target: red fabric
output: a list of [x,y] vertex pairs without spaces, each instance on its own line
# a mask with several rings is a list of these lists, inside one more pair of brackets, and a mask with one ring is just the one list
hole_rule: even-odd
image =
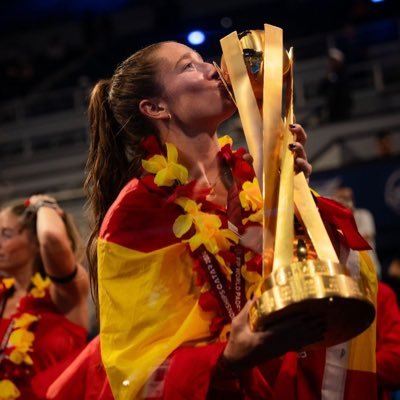
[[[305,357],[294,352],[288,353],[281,359],[275,359],[244,373],[240,380],[219,382],[215,381],[211,384],[217,361],[225,346],[224,342],[200,347],[186,347],[177,349],[153,375],[143,391],[144,399],[153,400],[216,400],[222,399],[237,400],[320,400],[325,361],[325,350],[307,352]],[[55,382],[48,389],[47,398],[53,400],[69,400],[73,399],[92,400],[113,400],[104,369],[101,365],[99,339],[95,338]],[[372,400],[376,398],[375,374],[361,371],[347,371],[345,400],[364,399]]]
[[[47,293],[46,297],[38,299],[27,296],[20,303],[20,308],[21,312],[27,312],[40,317],[34,330],[35,339],[33,345],[33,352],[31,355],[33,361],[34,375],[32,379],[16,384],[21,392],[21,399],[33,400],[38,399],[43,399],[47,388],[73,358],[85,346],[87,333],[84,328],[73,323],[65,318],[63,314],[58,313],[54,305],[51,301],[49,294]],[[8,325],[9,320],[7,319],[0,319],[0,326]],[[4,331],[0,327],[0,332]],[[1,369],[3,363],[0,363]]]
[[220,356],[224,349],[225,344],[219,343],[219,344],[196,347],[185,347],[177,349],[170,359],[170,363],[165,381],[163,400],[184,400],[188,399],[195,400],[201,400],[206,398],[213,370]]
[[[218,360],[225,347],[225,342],[198,347],[185,347],[177,349],[157,370],[149,379],[142,393],[143,399],[154,400],[205,400],[233,399],[253,400],[272,399],[272,392],[267,382],[259,370],[255,368],[245,374],[241,380],[229,380],[217,383],[215,387],[210,383]],[[50,400],[69,400],[73,399],[88,400],[112,400],[113,398],[106,374],[101,362],[99,337],[95,337],[79,355],[48,389],[46,398]]]
[[217,362],[225,347],[226,343],[218,343],[199,347],[185,347],[177,349],[169,360],[168,372],[165,376],[163,395],[159,399],[168,400],[184,400],[188,399],[195,400],[233,399],[255,400],[268,399],[272,399],[272,392],[270,387],[261,373],[257,368],[248,371],[242,376],[240,380],[235,380],[211,381],[216,368]]
[[178,349],[169,360],[168,370],[158,377],[160,380],[164,379],[163,395],[156,399],[161,400],[183,400],[187,399],[204,400],[228,399],[255,400],[303,400],[321,400],[321,390],[325,364],[325,350],[308,352],[306,357],[302,358],[296,353],[292,352],[279,359],[273,359],[258,367],[245,372],[238,381],[211,381],[212,375],[218,359],[224,348],[225,343],[219,343],[202,347]]
[[376,354],[377,364],[377,377],[380,395],[380,399],[390,399],[389,393],[391,389],[400,389],[400,313],[395,292],[385,283],[379,282],[378,288],[377,305],[377,350]]
[[101,359],[100,344],[99,337],[95,337],[80,354],[68,367],[49,388],[47,392],[47,398],[54,400],[70,400],[74,399],[87,400],[114,400]]
[[325,350],[318,350],[318,351],[298,353],[292,352],[286,354],[283,358],[282,364],[274,388],[274,399],[297,400],[305,399],[310,400],[321,400],[321,393],[322,383],[325,365]]
[[352,211],[334,200],[322,197],[316,197],[316,202],[322,218],[325,221],[333,225],[343,233],[343,239],[348,247],[355,250],[370,250],[371,248],[367,241],[364,239],[358,231]]
[[348,370],[346,378],[344,400],[363,399],[374,400],[378,399],[377,398],[376,374],[372,372]]
[[123,189],[107,213],[100,230],[100,238],[128,248],[144,252],[148,252],[168,246],[179,241],[175,236],[172,230],[172,227],[175,220],[181,213],[180,207],[174,204],[163,202],[164,196],[160,195],[159,189],[150,187],[146,185],[147,180],[143,179],[139,182],[137,179],[133,179]]

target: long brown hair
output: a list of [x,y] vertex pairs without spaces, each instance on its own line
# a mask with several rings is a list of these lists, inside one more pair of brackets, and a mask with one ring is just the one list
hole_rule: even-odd
[[121,190],[130,179],[140,174],[141,159],[143,158],[143,151],[140,145],[143,138],[151,134],[156,134],[156,130],[153,124],[139,111],[139,104],[141,100],[161,94],[162,88],[157,79],[158,65],[154,53],[163,43],[156,43],[136,52],[122,63],[116,70],[110,80],[100,80],[92,90],[88,111],[90,127],[90,146],[88,160],[86,166],[86,178],[84,186],[88,197],[87,206],[91,214],[92,228],[87,247],[92,296],[96,304],[98,287],[97,278],[97,237],[103,220],[107,211]]

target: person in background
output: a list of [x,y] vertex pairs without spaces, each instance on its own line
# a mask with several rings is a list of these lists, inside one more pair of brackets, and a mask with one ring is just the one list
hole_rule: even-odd
[[386,276],[385,277],[385,282],[389,284],[389,286],[393,289],[396,294],[398,303],[400,306],[400,255],[398,254],[392,258],[388,267]]
[[376,144],[378,156],[379,158],[384,159],[389,158],[393,156],[394,145],[393,144],[390,136],[390,132],[386,130],[382,130],[377,134],[376,139]]
[[333,194],[333,198],[340,203],[347,207],[353,211],[354,216],[359,232],[370,245],[373,248],[370,252],[370,256],[375,266],[376,271],[378,276],[381,276],[381,265],[376,253],[376,249],[375,238],[376,234],[375,223],[373,215],[370,211],[366,209],[358,208],[355,205],[354,194],[351,187],[337,187]]
[[394,395],[393,390],[397,391],[397,396],[400,396],[400,311],[395,292],[385,283],[380,281],[378,285],[376,327],[377,331],[376,344],[376,352],[378,395],[378,400],[389,400],[393,399],[392,395]]
[[349,118],[351,114],[352,102],[350,86],[347,74],[345,54],[342,51],[336,48],[330,48],[328,52],[328,70],[325,77],[321,81],[319,87],[319,93],[324,96],[327,116],[327,120],[330,122],[340,121]]
[[[376,361],[378,392],[378,400],[390,400],[392,390],[400,387],[400,314],[394,291],[388,285],[381,281],[378,282],[377,303],[376,332]],[[354,207],[354,201],[353,190],[349,187],[338,187],[333,195],[335,199],[353,211],[356,223],[359,231],[372,247],[372,251],[369,252],[379,277],[381,273],[380,265],[375,252],[375,226],[372,214],[367,209],[358,209]]]
[[0,286],[0,399],[27,399],[32,400],[44,398],[48,386],[63,370],[85,345],[88,319],[87,310],[88,280],[87,273],[79,261],[80,239],[76,228],[70,216],[60,208],[54,199],[45,195],[33,195],[26,201],[5,206],[0,212],[0,271],[2,276]]

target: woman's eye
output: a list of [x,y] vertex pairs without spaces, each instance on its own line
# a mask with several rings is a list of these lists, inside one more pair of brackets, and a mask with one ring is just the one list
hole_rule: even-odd
[[12,230],[8,229],[3,229],[1,232],[1,237],[5,239],[10,239],[14,236],[14,232]]
[[184,68],[185,70],[190,69],[195,69],[195,66],[193,62],[189,62],[191,63],[186,64]]

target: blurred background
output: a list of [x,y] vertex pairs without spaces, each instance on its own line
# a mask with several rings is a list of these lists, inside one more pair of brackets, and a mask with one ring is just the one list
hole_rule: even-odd
[[[219,60],[221,55],[219,39],[235,30],[262,29],[265,22],[284,28],[285,48],[294,47],[295,61],[295,109],[297,121],[306,127],[309,136],[307,151],[314,168],[310,184],[323,195],[338,198],[338,187],[351,188],[351,206],[367,210],[375,225],[372,234],[384,277],[393,260],[400,260],[400,7],[399,0],[262,0],[145,1],[136,0],[2,0],[0,7],[0,74],[1,80],[0,103],[0,202],[29,197],[33,193],[50,193],[57,197],[63,207],[73,213],[84,236],[89,231],[84,207],[85,199],[82,189],[88,146],[86,111],[88,95],[94,82],[100,78],[110,77],[118,64],[137,49],[158,40],[176,40],[193,46],[208,60]],[[221,127],[221,133],[230,134],[243,144],[241,128],[236,116]]]

